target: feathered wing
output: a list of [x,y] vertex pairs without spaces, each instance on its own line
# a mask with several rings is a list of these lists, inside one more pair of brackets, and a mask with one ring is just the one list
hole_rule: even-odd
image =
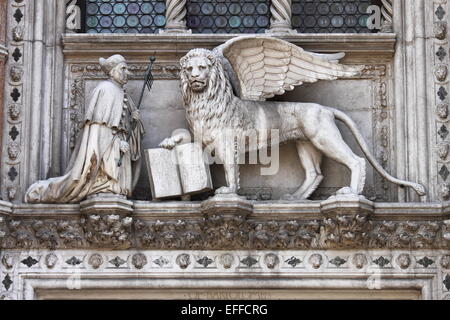
[[242,99],[247,100],[262,101],[275,95],[280,95],[304,83],[311,83],[321,80],[334,80],[340,77],[351,77],[361,72],[362,66],[355,67],[338,64],[337,60],[343,57],[342,53],[328,55],[309,52],[284,40],[266,36],[245,36],[232,39],[213,50],[222,60],[232,82],[237,95]]

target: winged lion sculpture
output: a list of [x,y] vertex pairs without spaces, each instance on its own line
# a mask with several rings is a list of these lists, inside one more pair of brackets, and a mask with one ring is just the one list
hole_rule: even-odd
[[[370,163],[386,180],[403,187],[411,187],[420,195],[425,195],[425,188],[419,184],[397,179],[386,172],[375,159],[357,127],[350,117],[337,109],[312,103],[264,101],[267,99],[283,93],[305,83],[311,83],[321,80],[334,80],[340,77],[350,77],[362,72],[362,66],[346,66],[337,62],[344,54],[323,55],[305,51],[301,48],[283,40],[266,36],[242,36],[230,40],[213,50],[195,49],[188,52],[181,60],[181,87],[187,120],[193,133],[201,136],[203,145],[215,150],[215,156],[223,161],[227,185],[216,190],[216,193],[237,193],[239,186],[239,165],[235,154],[246,151],[256,150],[271,144],[269,131],[276,129],[279,133],[279,144],[291,141],[295,142],[302,167],[305,172],[305,179],[294,193],[282,197],[287,200],[300,200],[309,198],[322,181],[321,160],[324,155],[348,167],[351,172],[351,185],[338,190],[337,194],[361,194],[364,188],[366,172],[365,159],[357,156],[343,139],[335,121],[340,120],[349,128]],[[247,142],[242,149],[236,148],[236,144],[223,132],[227,129],[232,129],[235,136],[246,136],[250,131],[258,133],[258,137],[265,137],[253,142]],[[168,138],[161,142],[160,147],[171,149],[187,139],[181,134]]]

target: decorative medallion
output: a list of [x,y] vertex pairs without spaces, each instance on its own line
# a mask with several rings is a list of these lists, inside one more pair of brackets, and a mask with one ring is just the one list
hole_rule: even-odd
[[127,262],[121,258],[117,256],[115,258],[109,261],[112,264],[117,268],[118,268],[123,265],[123,264]]
[[437,152],[440,159],[445,160],[447,158],[449,151],[450,147],[449,144],[443,143],[444,144],[439,144],[437,148]]
[[58,259],[56,255],[54,254],[48,254],[45,258],[45,262],[46,266],[50,269],[54,268],[54,267],[56,264]]
[[134,267],[138,269],[142,269],[147,263],[147,259],[145,255],[141,253],[137,253],[132,256],[132,263]]
[[30,268],[34,265],[38,263],[38,260],[35,259],[30,256],[27,257],[27,258],[21,261],[21,263],[23,263],[25,265]]
[[181,269],[185,269],[189,266],[191,262],[190,259],[190,255],[188,254],[183,253],[183,254],[178,255],[176,259],[176,263],[180,266]]
[[445,277],[443,282],[448,292],[449,290],[450,292],[450,276],[448,273]]
[[220,263],[222,264],[225,269],[227,269],[231,268],[231,267],[234,262],[234,256],[231,254],[225,253],[227,254],[222,254],[219,258]]
[[103,264],[103,257],[99,254],[95,253],[90,256],[88,262],[92,267],[92,268],[97,269]]
[[367,263],[367,259],[365,255],[360,253],[359,254],[355,254],[352,260],[353,264],[355,265],[357,269],[360,269],[364,267]]
[[269,269],[274,269],[279,263],[279,259],[277,255],[272,253],[270,253],[266,255],[265,254],[264,261],[266,265]]
[[314,254],[309,257],[309,262],[313,267],[315,269],[319,269],[323,262],[323,258],[322,255],[318,254]]
[[411,258],[409,254],[400,254],[397,258],[397,262],[401,269],[406,269],[410,266],[411,262]]

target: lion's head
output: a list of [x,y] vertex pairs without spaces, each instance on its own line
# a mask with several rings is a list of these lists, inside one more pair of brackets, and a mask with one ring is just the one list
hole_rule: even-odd
[[211,72],[215,73],[217,62],[216,58],[211,51],[204,49],[194,49],[182,58],[180,62],[181,66],[181,72],[182,82],[187,84],[192,91],[197,92],[201,92],[205,90],[208,86],[210,78]]
[[193,49],[186,54],[180,61],[181,70],[180,75],[182,93],[185,109],[186,107],[188,121],[197,121],[193,119],[203,120],[206,126],[212,127],[224,120],[217,121],[224,117],[229,119],[234,112],[235,107],[232,102],[233,98],[233,89],[230,81],[225,71],[220,58],[215,55],[212,51],[205,49]]

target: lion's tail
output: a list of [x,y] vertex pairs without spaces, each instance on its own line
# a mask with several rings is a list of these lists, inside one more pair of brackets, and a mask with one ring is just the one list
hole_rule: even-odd
[[346,124],[353,134],[362,150],[365,155],[370,163],[383,177],[389,181],[402,187],[410,187],[414,189],[416,193],[420,196],[424,196],[426,193],[425,188],[420,184],[402,180],[396,178],[387,173],[381,165],[377,162],[375,158],[372,154],[362,135],[353,120],[344,113],[336,109],[330,108],[334,114],[335,118],[341,121]]

